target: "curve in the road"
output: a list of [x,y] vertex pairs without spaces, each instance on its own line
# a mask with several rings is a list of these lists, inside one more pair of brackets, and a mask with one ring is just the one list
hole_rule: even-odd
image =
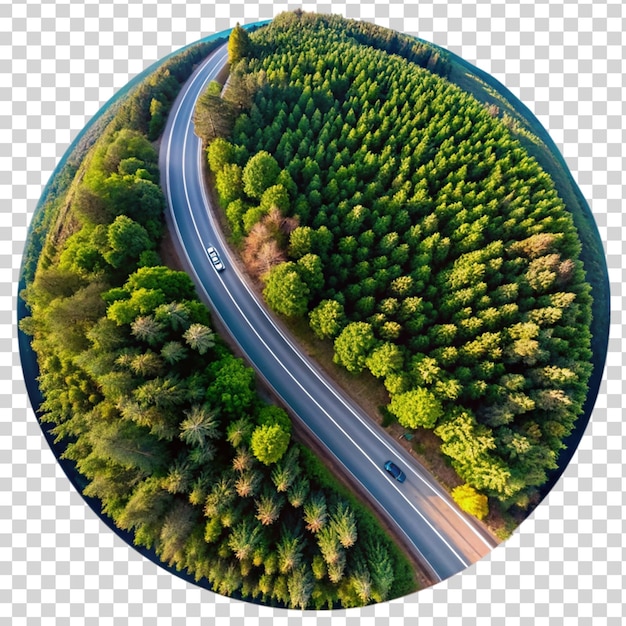
[[[330,382],[320,372],[287,336],[258,300],[231,258],[211,209],[204,187],[201,142],[193,131],[193,112],[196,100],[209,82],[219,74],[227,60],[226,46],[214,52],[190,79],[176,101],[164,132],[160,162],[169,210],[168,220],[173,227],[189,271],[194,278],[201,295],[224,324],[249,361],[298,419],[342,465],[346,471],[378,504],[388,519],[395,525],[436,580],[442,580],[466,568],[493,548],[497,543],[459,510],[450,499],[401,447]],[[396,483],[382,468],[387,458],[399,459],[408,477],[405,483]],[[215,245],[226,264],[226,271],[218,272],[210,262],[206,248]]]

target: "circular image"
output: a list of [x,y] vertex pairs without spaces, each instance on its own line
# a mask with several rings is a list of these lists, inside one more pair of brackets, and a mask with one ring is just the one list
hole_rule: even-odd
[[535,117],[498,82],[443,48],[369,23],[297,11],[209,37],[168,57],[139,76],[99,113],[68,151],[47,186],[31,225],[21,273],[19,309],[20,349],[27,388],[44,434],[71,481],[105,522],[135,548],[175,574],[222,595],[274,607],[322,610],[362,606],[405,596],[459,573],[503,542],[540,502],[567,466],[587,423],[599,388],[608,342],[608,274],[595,222],[561,155]]

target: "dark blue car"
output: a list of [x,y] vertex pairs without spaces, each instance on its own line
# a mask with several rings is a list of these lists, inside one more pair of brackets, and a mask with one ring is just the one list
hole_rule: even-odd
[[406,478],[405,474],[396,464],[389,460],[384,465],[385,470],[391,474],[394,478],[400,482],[404,482]]

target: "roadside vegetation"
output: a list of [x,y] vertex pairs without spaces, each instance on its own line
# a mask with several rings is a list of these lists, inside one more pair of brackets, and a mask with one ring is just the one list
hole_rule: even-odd
[[21,320],[20,328],[31,336],[40,371],[38,382],[44,401],[37,413],[56,438],[56,447],[81,476],[85,496],[99,500],[102,512],[119,528],[132,534],[135,544],[153,550],[165,565],[187,572],[218,593],[271,605],[303,609],[352,607],[394,598],[416,590],[415,572],[366,507],[340,490],[334,477],[306,447],[292,438],[292,423],[285,411],[258,396],[254,371],[232,353],[213,328],[209,311],[199,300],[189,275],[164,266],[158,252],[164,229],[164,197],[160,188],[155,141],[162,130],[168,109],[182,83],[209,48],[204,46],[186,53],[184,67],[177,57],[143,83],[118,110],[91,149],[62,171],[40,213],[30,240],[23,275],[26,287],[21,294],[31,314]]
[[197,125],[209,147],[206,155],[233,239],[251,273],[261,281],[267,304],[287,319],[306,319],[318,339],[332,343],[335,362],[356,375],[367,372],[378,378],[388,394],[387,413],[408,430],[429,429],[440,439],[442,451],[464,484],[452,494],[461,507],[479,517],[487,515],[487,499],[501,509],[527,510],[535,504],[585,403],[591,369],[591,290],[580,258],[581,244],[574,221],[549,176],[523,146],[506,119],[445,79],[451,68],[448,59],[369,24],[299,12],[278,15],[270,25],[249,36],[240,28],[231,39],[231,76],[222,98],[220,85],[210,85],[196,112]]

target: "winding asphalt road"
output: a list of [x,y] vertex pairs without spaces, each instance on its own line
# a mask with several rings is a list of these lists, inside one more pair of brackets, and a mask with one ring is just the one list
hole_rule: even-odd
[[[186,84],[173,107],[163,138],[160,151],[161,176],[169,206],[168,220],[178,241],[184,263],[197,284],[201,297],[221,320],[252,365],[290,409],[295,416],[345,468],[348,478],[367,492],[378,507],[404,538],[404,543],[425,566],[435,581],[443,580],[463,570],[489,552],[498,543],[460,511],[430,476],[388,435],[332,384],[283,332],[250,290],[230,257],[205,192],[202,169],[203,155],[200,141],[194,133],[192,118],[195,102],[204,89],[223,69],[227,59],[226,45],[213,52]],[[403,484],[396,481],[382,468],[386,459],[392,459],[405,471],[407,478]],[[219,273],[210,262],[206,249],[211,244],[217,249],[227,267]]]

